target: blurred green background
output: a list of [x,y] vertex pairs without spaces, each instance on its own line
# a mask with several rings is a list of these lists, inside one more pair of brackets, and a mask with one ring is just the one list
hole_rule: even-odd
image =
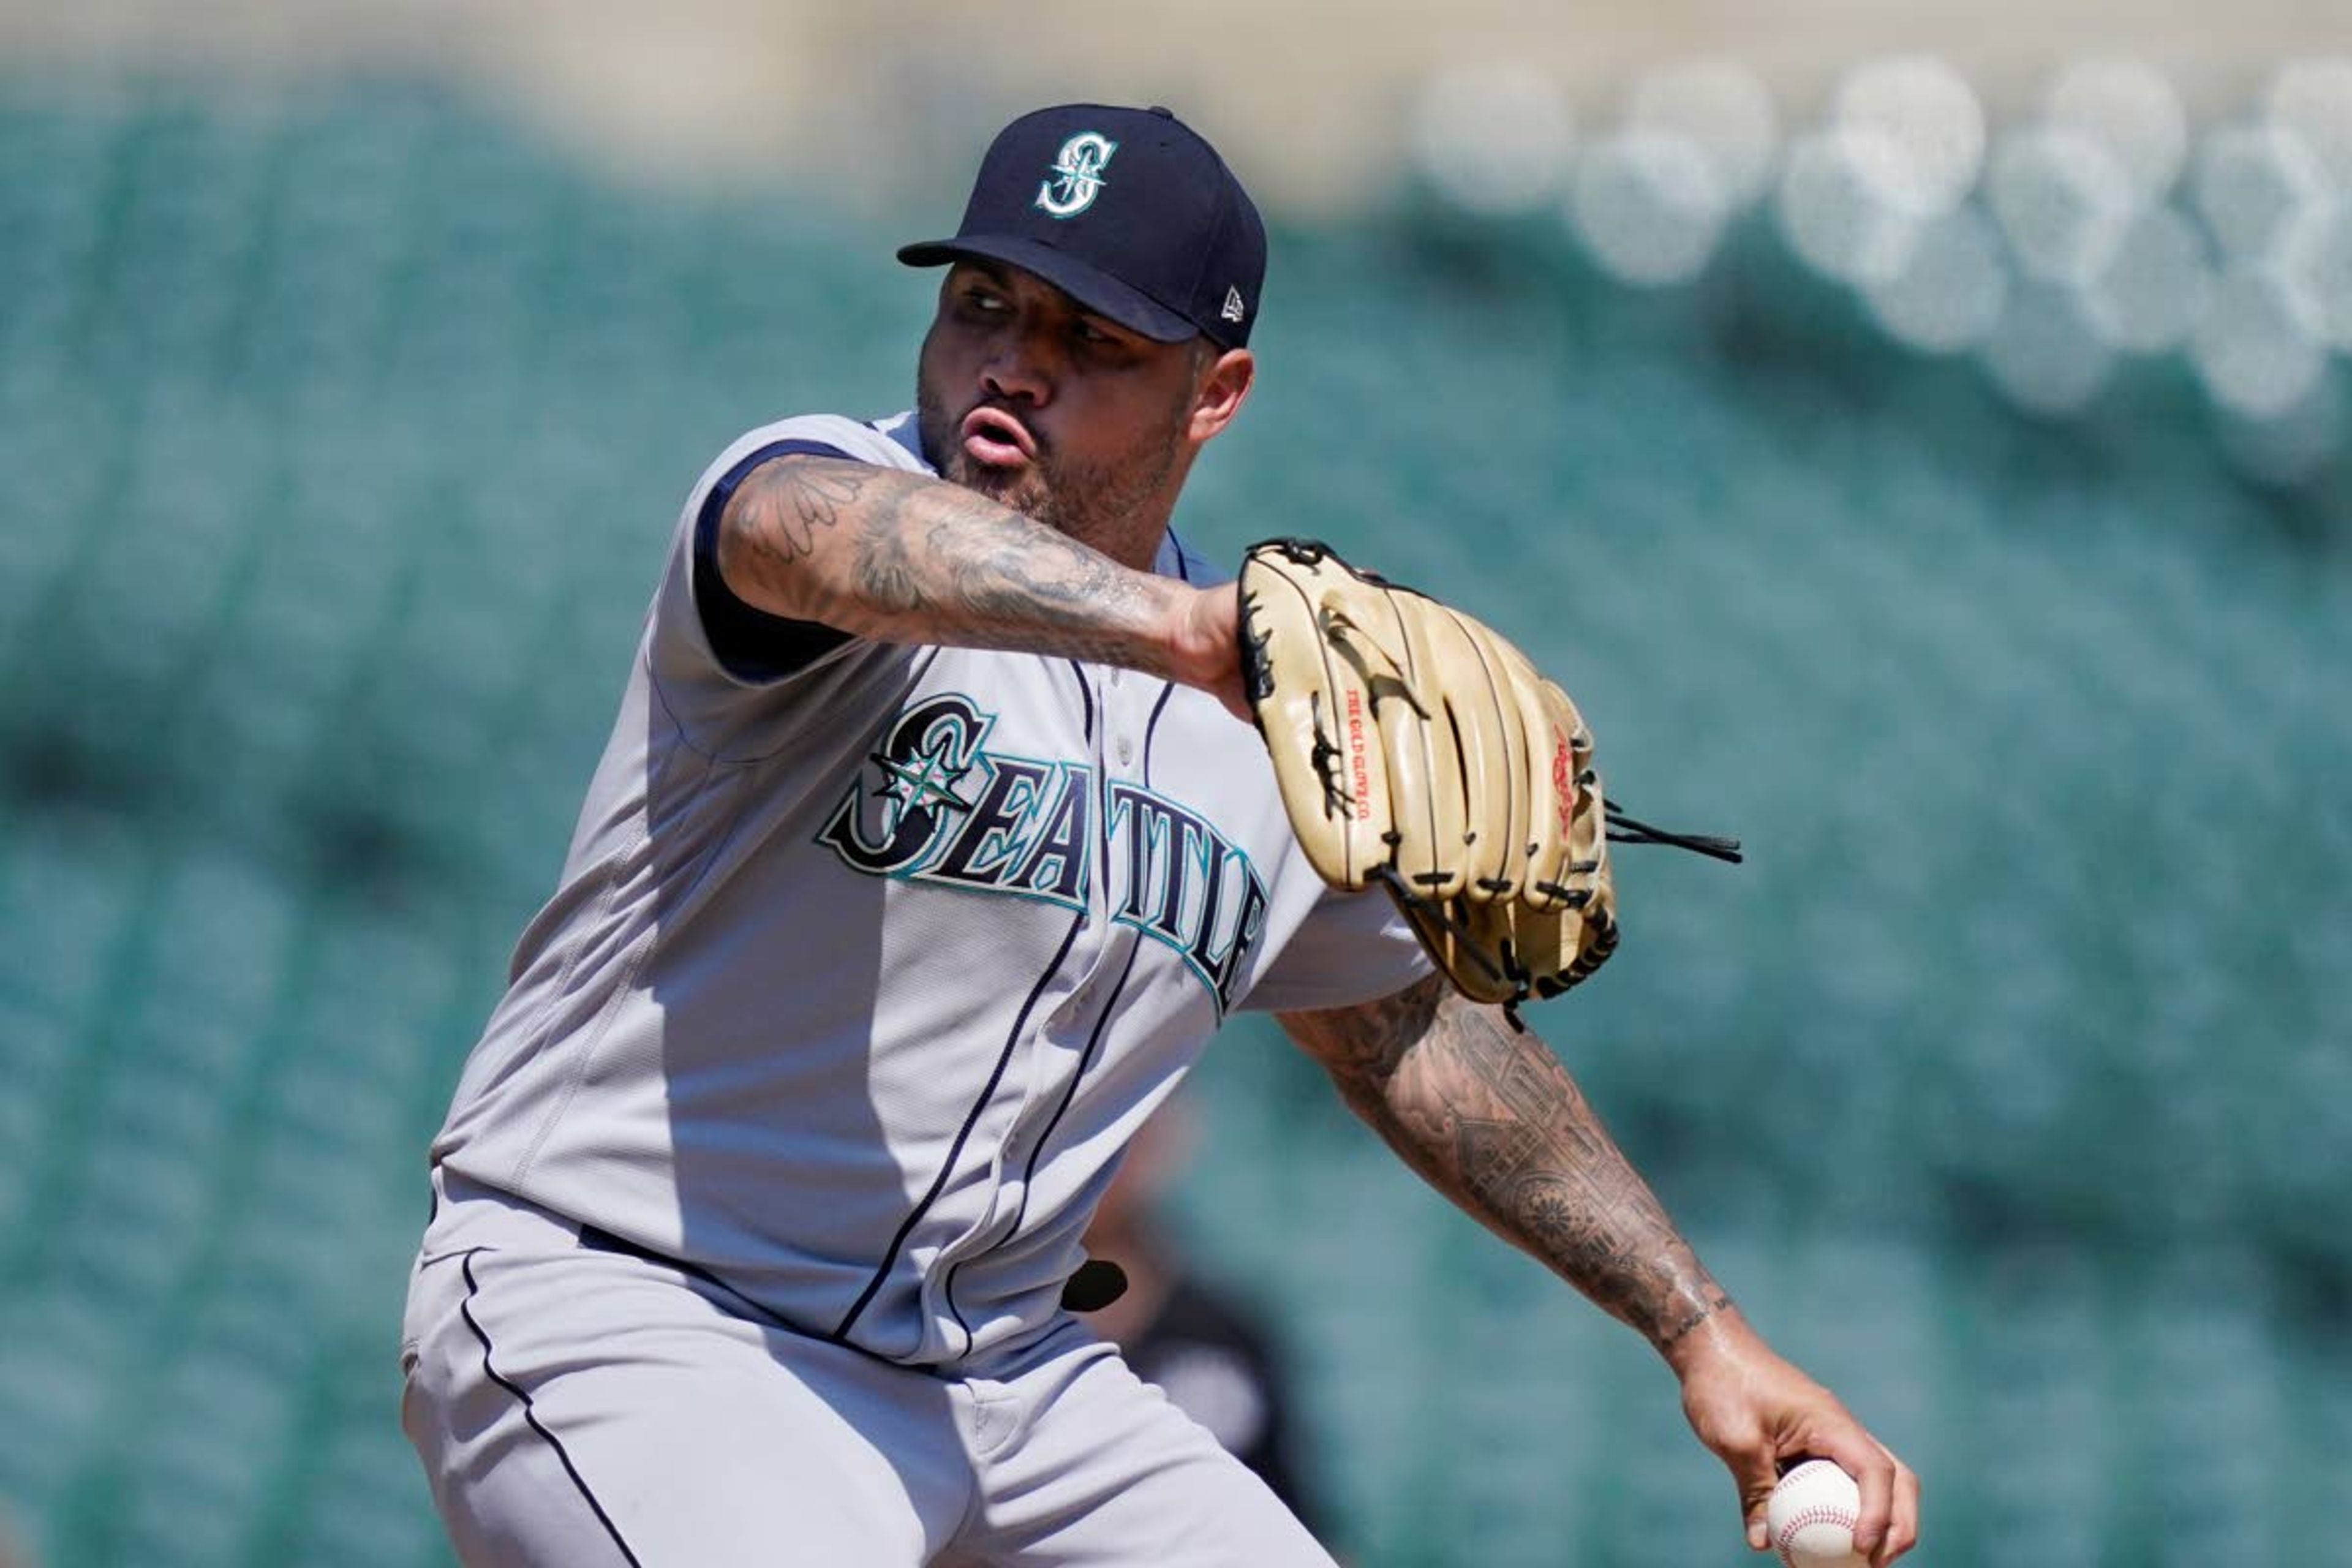
[[[2210,352],[2127,354],[2062,411],[1984,359],[1906,345],[1860,292],[1810,262],[1769,201],[1730,212],[1686,276],[1641,288],[1560,223],[1468,205],[1407,170],[1384,198],[1339,215],[1278,207],[1257,398],[1199,472],[1180,522],[1217,558],[1270,532],[1317,534],[1501,624],[1579,695],[1614,794],[1653,820],[1746,838],[1743,869],[1633,848],[1618,861],[1627,943],[1592,986],[1533,1012],[1728,1287],[1782,1350],[1829,1382],[1928,1479],[1927,1564],[2352,1564],[2339,1518],[2352,1472],[2352,481],[2322,298],[2318,375],[2268,423],[2232,411]],[[470,95],[389,78],[273,100],[181,73],[55,78],[0,72],[0,1501],[36,1562],[60,1565],[432,1565],[448,1561],[396,1419],[395,1323],[425,1198],[423,1153],[522,923],[551,884],[683,493],[735,433],[788,412],[902,407],[933,282],[887,254],[951,211],[978,140],[927,177],[933,200],[851,205],[808,180],[712,188],[618,175]],[[1197,1077],[1207,1149],[1180,1192],[1181,1220],[1209,1268],[1266,1304],[1300,1368],[1314,1475],[1355,1564],[1742,1563],[1730,1487],[1682,1426],[1671,1380],[1638,1342],[1416,1185],[1270,1029],[1240,1026]]]

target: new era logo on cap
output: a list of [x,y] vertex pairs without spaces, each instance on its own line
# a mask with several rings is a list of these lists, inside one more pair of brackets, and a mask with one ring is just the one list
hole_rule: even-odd
[[1199,333],[1227,348],[1246,343],[1264,273],[1266,243],[1262,220],[1246,193],[1213,147],[1167,110],[1069,104],[1025,114],[1001,132],[984,156],[959,230],[951,238],[906,246],[897,254],[908,266],[938,266],[966,257],[986,258],[1034,272],[1098,313],[1160,342],[1182,342]]

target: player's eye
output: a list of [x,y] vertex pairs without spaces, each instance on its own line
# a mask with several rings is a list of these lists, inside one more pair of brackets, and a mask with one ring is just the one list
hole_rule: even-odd
[[961,297],[967,309],[975,314],[993,316],[1001,314],[1009,308],[1003,297],[985,286],[972,285],[962,290]]

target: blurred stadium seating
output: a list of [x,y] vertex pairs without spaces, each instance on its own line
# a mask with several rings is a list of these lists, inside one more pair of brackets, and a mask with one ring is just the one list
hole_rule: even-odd
[[[1741,871],[1628,851],[1619,871],[1633,940],[1591,989],[1536,1014],[1748,1310],[1930,1477],[1930,1564],[2352,1564],[2338,1514],[2352,1447],[2352,502],[2340,456],[2277,477],[2241,464],[2186,353],[2125,363],[2067,423],[2019,414],[1998,378],[1896,342],[1868,299],[1811,268],[1765,207],[1734,216],[1685,293],[1636,290],[1561,233],[1422,198],[1344,225],[1278,232],[1258,404],[1197,478],[1188,523],[1217,556],[1270,531],[1320,533],[1517,631],[1585,702],[1614,793],[1656,819],[1748,838]],[[447,1561],[394,1420],[398,1299],[424,1201],[422,1152],[517,931],[556,868],[677,500],[734,432],[785,411],[899,407],[930,284],[886,262],[896,232],[809,206],[614,188],[452,99],[384,84],[271,111],[163,82],[47,88],[19,78],[0,92],[0,1494],[52,1568],[420,1565]],[[1307,1370],[1324,1490],[1361,1564],[1740,1563],[1731,1495],[1640,1344],[1415,1186],[1265,1028],[1244,1025],[1202,1071],[1217,1151],[1184,1194],[1203,1249],[1276,1306]]]

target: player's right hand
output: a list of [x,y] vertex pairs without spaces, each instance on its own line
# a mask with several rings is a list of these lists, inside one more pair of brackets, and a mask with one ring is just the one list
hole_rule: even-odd
[[1832,1459],[1856,1479],[1861,1497],[1854,1544],[1875,1568],[1884,1568],[1912,1548],[1917,1539],[1919,1483],[1914,1472],[1866,1430],[1831,1392],[1770,1350],[1734,1310],[1710,1319],[1673,1349],[1669,1358],[1683,1380],[1683,1406],[1697,1437],[1727,1464],[1738,1489],[1748,1545],[1759,1551],[1769,1548],[1766,1510],[1771,1491],[1783,1471],[1806,1457]]

